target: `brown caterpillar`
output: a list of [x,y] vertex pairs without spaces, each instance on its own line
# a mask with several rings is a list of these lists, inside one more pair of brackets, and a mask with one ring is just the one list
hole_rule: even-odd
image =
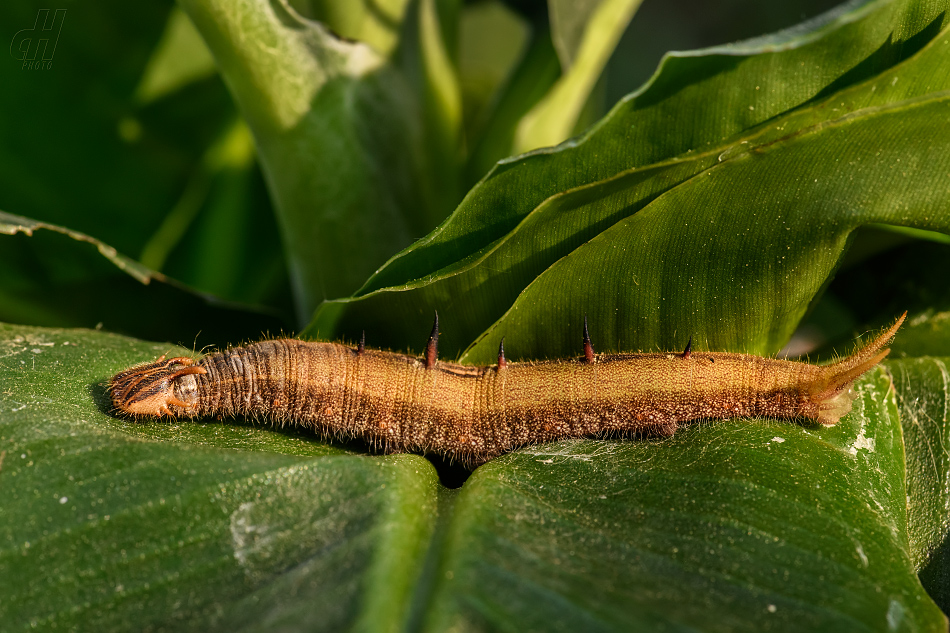
[[885,332],[851,356],[826,367],[735,353],[692,353],[691,342],[683,353],[649,354],[595,354],[584,323],[584,356],[573,360],[518,363],[506,361],[502,340],[496,366],[473,366],[437,361],[438,316],[422,359],[366,348],[363,341],[355,348],[336,343],[288,339],[270,340],[207,355],[196,362],[189,358],[160,359],[116,374],[108,385],[116,411],[132,416],[217,417],[251,416],[304,426],[335,437],[359,437],[384,450],[435,453],[474,466],[523,445],[576,437],[648,433],[666,436],[673,434],[680,423],[698,419],[722,419],[759,416],[786,419],[809,419],[831,426],[852,408],[852,381],[881,361],[890,351],[882,348],[891,340],[906,317],[906,312]]

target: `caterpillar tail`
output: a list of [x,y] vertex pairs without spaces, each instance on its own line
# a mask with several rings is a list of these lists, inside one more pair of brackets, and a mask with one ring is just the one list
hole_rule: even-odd
[[904,312],[891,327],[884,331],[868,344],[851,355],[835,363],[821,368],[818,378],[812,385],[808,395],[811,402],[818,404],[819,414],[817,419],[820,424],[830,426],[835,424],[851,410],[856,394],[853,389],[853,384],[856,379],[875,366],[889,354],[890,349],[884,347],[892,341],[908,314]]

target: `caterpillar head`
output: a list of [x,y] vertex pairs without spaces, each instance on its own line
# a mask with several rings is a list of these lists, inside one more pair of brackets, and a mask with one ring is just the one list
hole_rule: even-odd
[[194,407],[194,402],[185,402],[175,395],[175,382],[185,376],[208,373],[203,367],[193,365],[194,361],[186,357],[178,357],[166,360],[163,355],[157,361],[137,366],[117,374],[110,380],[109,389],[115,410],[131,416],[175,416],[169,405],[187,410]]

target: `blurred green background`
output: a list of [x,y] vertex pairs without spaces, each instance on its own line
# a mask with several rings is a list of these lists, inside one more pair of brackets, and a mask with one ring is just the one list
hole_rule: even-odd
[[[67,0],[60,4],[66,11],[49,69],[27,70],[15,58],[11,42],[18,31],[34,27],[41,2],[6,3],[0,9],[0,34],[12,47],[0,70],[0,210],[81,232],[190,288],[241,306],[230,306],[206,297],[197,301],[176,286],[164,292],[172,310],[206,311],[208,316],[179,320],[127,315],[139,289],[106,263],[93,263],[88,244],[78,244],[58,234],[4,238],[0,256],[0,321],[51,326],[97,326],[146,337],[197,345],[258,337],[262,331],[298,332],[306,323],[294,302],[272,204],[255,152],[252,138],[199,35],[183,12],[165,1],[81,3]],[[645,0],[618,44],[578,123],[578,131],[601,117],[613,103],[648,79],[665,51],[699,48],[763,34],[798,23],[836,4],[826,0],[778,3],[743,0],[717,2]],[[458,60],[469,149],[475,152],[481,113],[523,52],[533,27],[548,22],[545,2],[465,2],[460,23]],[[293,5],[305,15],[333,19],[327,4],[300,0]],[[466,185],[472,185],[497,156],[490,153],[471,164]],[[222,316],[233,325],[216,330]],[[119,296],[121,305],[100,309]],[[450,193],[457,200],[464,189]]]

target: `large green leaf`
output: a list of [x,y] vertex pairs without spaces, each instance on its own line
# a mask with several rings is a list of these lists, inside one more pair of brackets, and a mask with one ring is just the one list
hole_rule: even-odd
[[466,198],[451,219],[425,240],[392,260],[360,290],[364,293],[382,287],[409,282],[455,262],[500,238],[549,196],[610,177],[632,168],[641,168],[685,154],[729,148],[733,136],[818,97],[869,78],[916,52],[939,32],[948,18],[942,1],[924,6],[910,0],[876,0],[869,2],[851,2],[809,24],[781,33],[747,42],[698,51],[668,54],[649,83],[617,104],[605,119],[584,135],[561,146],[502,161]]
[[914,524],[908,525],[901,428],[887,374],[877,370],[859,383],[855,411],[835,428],[819,429],[759,420],[690,425],[669,441],[574,441],[526,448],[481,467],[456,496],[441,490],[430,464],[417,456],[362,456],[291,430],[273,430],[241,422],[134,422],[110,417],[102,381],[129,364],[182,350],[99,332],[0,326],[0,483],[7,499],[0,507],[0,614],[6,628],[233,630],[450,629],[629,630],[633,626],[728,630],[945,630],[947,621],[921,588],[915,574]]
[[274,313],[228,302],[193,290],[119,253],[112,247],[77,231],[0,212],[0,312],[0,318],[9,321],[59,327],[95,327],[145,336],[150,334],[188,345],[199,343],[225,345],[233,341],[259,338],[263,333],[280,331],[284,323]]
[[0,485],[6,498],[0,509],[0,617],[9,631],[32,627],[110,631],[173,628],[177,630],[271,630],[282,627],[334,630],[361,620],[367,628],[394,630],[408,616],[409,598],[422,564],[434,509],[437,482],[431,464],[415,456],[372,458],[354,455],[290,431],[272,431],[240,425],[146,422],[131,422],[110,417],[102,382],[123,366],[180,349],[91,331],[0,326]]
[[452,630],[473,622],[485,630],[850,630],[921,629],[940,630],[947,624],[918,586],[906,536],[901,433],[887,377],[879,373],[862,383],[856,412],[836,428],[814,431],[777,423],[744,421],[693,426],[664,442],[619,443],[580,441],[526,449],[479,469],[462,489],[437,576],[446,579],[437,590],[429,623],[432,630]]
[[[500,234],[499,216],[479,206],[494,192],[492,175],[475,189],[448,223],[380,271],[356,298],[324,303],[306,333],[323,337],[339,331],[351,337],[366,329],[382,344],[403,347],[421,342],[419,321],[435,307],[445,316],[443,347],[451,356],[468,347],[464,360],[487,363],[504,335],[514,357],[564,356],[576,353],[580,319],[587,313],[603,349],[675,348],[692,335],[706,348],[774,352],[782,346],[841,257],[850,233],[864,223],[884,222],[950,232],[946,212],[947,116],[950,62],[946,32],[941,34],[898,65],[704,150],[621,172],[613,177],[552,195]],[[416,278],[379,289],[380,279],[393,280],[396,271],[433,254],[455,251],[456,261],[428,261],[434,268]],[[552,157],[585,147],[624,111],[620,106],[582,143],[557,150]],[[856,23],[848,22],[817,42],[850,36]],[[508,199],[521,205],[535,189],[519,184],[518,195]],[[570,178],[583,170],[566,169],[548,174],[553,178]],[[504,167],[529,173],[528,157]],[[780,55],[758,51],[744,66]],[[863,15],[883,19],[878,10]]]
[[428,174],[438,174],[446,163],[445,156],[427,146],[435,133],[444,133],[461,122],[454,112],[452,79],[444,55],[440,17],[432,0],[421,2],[414,26],[420,30],[412,45],[397,52],[409,60],[397,64],[366,44],[341,40],[321,24],[301,18],[287,3],[258,0],[237,4],[215,0],[184,0],[182,6],[198,27],[252,130],[276,206],[299,313],[304,322],[319,299],[351,293],[389,255],[429,229],[449,212],[457,194]]
[[[584,313],[589,315],[608,349],[677,348],[690,334],[706,349],[728,349],[771,354],[782,347],[844,253],[849,233],[866,221],[913,225],[950,232],[950,216],[940,213],[949,191],[946,181],[917,165],[932,165],[939,170],[950,168],[950,146],[932,142],[934,137],[950,139],[950,126],[944,116],[950,106],[949,94],[931,100],[915,101],[869,113],[865,120],[845,119],[716,166],[696,179],[665,194],[639,213],[609,228],[550,267],[525,289],[509,311],[482,335],[463,358],[486,362],[501,335],[508,335],[515,355],[535,358],[545,353],[564,356],[576,351],[577,324]],[[828,156],[843,156],[857,144],[875,155],[856,158],[847,168],[828,172]],[[569,323],[560,341],[540,333],[538,325],[559,320]],[[604,282],[591,284],[581,271],[605,270]],[[758,183],[750,196],[732,196],[742,183]],[[918,148],[913,154],[894,150],[900,142]]]

